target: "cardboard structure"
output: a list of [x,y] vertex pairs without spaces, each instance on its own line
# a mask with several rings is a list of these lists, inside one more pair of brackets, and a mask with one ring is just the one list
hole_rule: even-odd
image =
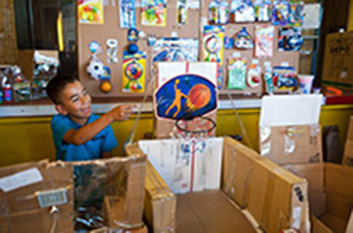
[[[75,162],[65,163],[60,161],[52,163],[46,161],[21,164],[0,169],[0,233],[21,232],[31,232],[46,233],[50,232],[71,233],[76,229],[83,229],[87,231],[95,230],[102,227],[124,231],[121,229],[139,229],[143,226],[142,217],[143,206],[146,157],[142,154],[129,154],[129,158],[115,158],[81,162]],[[141,232],[146,232],[142,227]]]
[[267,96],[262,99],[262,105],[259,125],[260,135],[260,154],[279,164],[315,163],[323,161],[322,149],[321,132],[320,125],[318,124],[322,100],[322,95],[307,95],[285,96]]
[[351,116],[349,124],[345,146],[344,153],[343,157],[342,162],[344,165],[351,166],[353,167],[353,116]]
[[317,164],[310,164],[292,165],[284,166],[297,175],[308,180],[309,186],[309,198],[310,208],[313,215],[313,232],[322,233],[328,233],[337,232],[335,233],[353,232],[352,226],[348,224],[352,215],[353,197],[353,168],[335,164],[327,163],[321,163]]
[[[209,229],[217,229],[214,227],[221,227],[228,230],[233,227],[235,227],[232,232],[243,232],[242,229],[249,229],[249,224],[239,213],[235,213],[237,209],[233,201],[238,205],[243,212],[247,212],[257,224],[257,227],[269,232],[279,232],[283,229],[295,228],[303,232],[309,232],[310,225],[309,220],[307,193],[307,182],[267,159],[238,142],[230,138],[223,138],[221,182],[220,190],[224,193],[217,193],[217,190],[213,190],[184,194],[177,197],[176,220],[172,220],[172,214],[167,222],[158,211],[167,210],[166,205],[161,207],[162,200],[167,202],[170,201],[164,185],[160,196],[156,189],[161,185],[150,185],[145,187],[147,193],[153,193],[154,198],[146,199],[145,205],[152,206],[152,211],[153,221],[147,223],[151,225],[158,223],[163,225],[169,229],[174,229],[172,225],[164,224],[176,221],[176,230],[182,229],[182,233],[193,232],[203,226],[211,227]],[[235,224],[235,217],[221,222],[226,226],[220,226],[212,212],[215,207],[217,210],[224,209],[231,212],[241,218],[236,218],[240,225]],[[195,200],[204,200],[208,200],[199,205]],[[154,202],[155,198],[160,198],[160,202]],[[165,151],[164,155],[167,156],[169,152]],[[153,150],[147,156],[154,153]],[[147,167],[147,169],[152,169],[152,167]],[[158,179],[160,183],[162,179]],[[184,214],[188,216],[181,216]]]

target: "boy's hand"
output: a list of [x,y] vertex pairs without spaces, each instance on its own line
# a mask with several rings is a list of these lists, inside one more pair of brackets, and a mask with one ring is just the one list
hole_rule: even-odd
[[112,117],[113,121],[122,121],[126,120],[130,117],[133,112],[133,110],[132,112],[133,106],[129,105],[121,105],[113,109],[106,114],[108,114]]

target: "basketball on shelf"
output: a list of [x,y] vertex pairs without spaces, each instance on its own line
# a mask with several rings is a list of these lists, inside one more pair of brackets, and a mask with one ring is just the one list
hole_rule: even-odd
[[207,105],[210,100],[211,96],[211,94],[210,90],[206,85],[202,84],[196,84],[196,85],[192,87],[188,94],[188,99],[187,104],[189,108],[194,109],[199,109]]

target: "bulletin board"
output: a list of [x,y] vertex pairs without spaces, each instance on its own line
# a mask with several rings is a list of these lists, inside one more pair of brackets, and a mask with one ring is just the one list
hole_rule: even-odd
[[[104,3],[104,24],[78,24],[78,62],[79,78],[86,87],[93,97],[105,98],[116,97],[126,100],[135,97],[142,97],[145,93],[128,93],[122,91],[122,68],[123,52],[129,43],[127,40],[127,29],[120,29],[118,0],[102,0]],[[208,7],[212,0],[196,1],[198,0],[190,0],[187,2],[198,2],[199,7],[188,8],[188,20],[186,25],[178,25],[177,20],[177,4],[178,0],[167,0],[167,19],[165,27],[147,26],[141,25],[141,0],[135,1],[136,11],[136,29],[145,33],[147,38],[150,34],[158,38],[167,38],[173,35],[179,38],[192,38],[199,39],[199,59],[201,62],[202,31],[203,25],[208,23]],[[111,73],[111,82],[114,88],[108,93],[104,93],[98,89],[99,83],[87,74],[86,68],[91,58],[91,53],[89,50],[89,44],[93,41],[97,41],[101,46],[103,51],[98,57],[105,65],[109,66]],[[223,73],[224,85],[218,94],[223,95],[229,93],[237,95],[244,95],[248,94],[257,95],[262,95],[265,90],[263,79],[259,87],[253,88],[246,86],[246,90],[227,90],[227,70],[228,58],[232,57],[234,52],[239,52],[243,58],[247,59],[249,65],[254,58],[254,50],[250,50],[224,49],[223,64]],[[284,63],[295,68],[298,73],[299,61],[299,51],[278,51],[278,41],[279,27],[275,26],[273,42],[273,57],[264,59],[258,58],[263,74],[264,68],[264,62],[269,61],[272,67],[276,66],[280,66]],[[244,23],[235,23],[231,21],[229,24],[223,25],[225,29],[225,36],[231,37],[244,26],[248,31],[254,39],[255,25],[271,25],[271,22],[262,23],[258,22]],[[152,47],[147,46],[147,41],[140,39],[137,43],[139,50],[146,52],[147,57],[146,62],[146,67],[145,88],[146,90],[152,74],[151,68],[151,63]],[[106,40],[110,38],[118,40],[118,64],[107,64]],[[231,5],[231,0],[228,0],[228,4]],[[152,93],[147,94],[152,95]]]

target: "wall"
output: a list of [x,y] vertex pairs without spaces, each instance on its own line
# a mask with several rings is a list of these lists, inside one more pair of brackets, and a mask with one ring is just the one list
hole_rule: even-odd
[[[31,118],[0,118],[0,156],[1,154],[0,166],[48,158],[51,160],[55,159],[55,150],[52,141],[52,136],[50,128],[50,123],[51,117],[35,117]],[[332,125],[338,125],[340,129],[340,136],[342,148],[345,140],[350,115],[353,115],[353,105],[342,105],[338,106],[323,106],[320,120],[321,126]],[[258,126],[260,109],[240,109],[238,112],[246,130],[254,149],[258,150]],[[217,136],[241,134],[240,126],[237,120],[233,110],[219,110],[217,117]],[[134,122],[136,115],[129,120],[124,122],[116,122],[111,125],[119,142],[119,147],[114,151],[115,155],[122,155],[123,151],[123,144],[127,139]],[[136,140],[141,139],[146,132],[152,132],[153,126],[153,117],[151,113],[146,113],[141,116],[136,132]]]

